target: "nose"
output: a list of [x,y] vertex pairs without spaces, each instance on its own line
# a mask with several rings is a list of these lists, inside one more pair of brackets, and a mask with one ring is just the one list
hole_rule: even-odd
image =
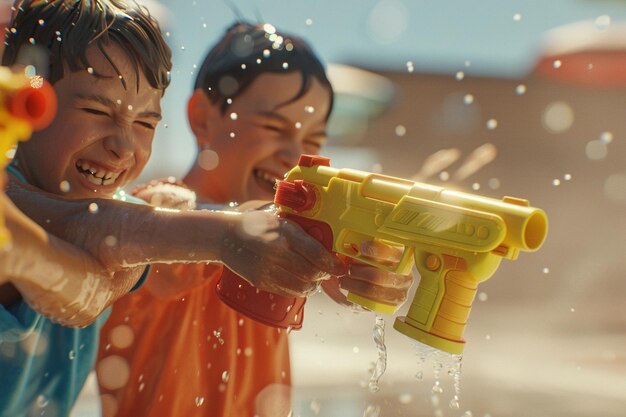
[[119,160],[126,160],[131,158],[134,153],[134,139],[131,129],[119,128],[115,133],[105,139],[104,144],[105,149],[112,154]]
[[303,152],[303,147],[300,141],[291,141],[284,143],[277,155],[280,162],[282,166],[288,170],[294,167],[297,163],[300,157]]

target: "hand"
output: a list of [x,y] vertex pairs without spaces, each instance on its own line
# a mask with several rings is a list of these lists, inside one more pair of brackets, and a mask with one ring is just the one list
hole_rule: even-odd
[[154,180],[146,184],[138,186],[132,191],[132,195],[145,201],[151,205],[158,207],[182,210],[191,210],[196,208],[196,194],[191,190],[183,186],[182,183],[159,180]]
[[[327,279],[332,275],[342,275],[347,273],[346,267],[338,258],[330,253],[324,246],[309,235],[297,223],[278,217],[273,210],[253,210],[242,213],[240,221],[224,241],[221,258],[228,267],[259,289],[286,296],[306,296],[316,291],[321,281]],[[259,206],[251,203],[249,207]]]
[[[406,275],[397,274],[393,272],[377,268],[367,264],[352,260],[348,275],[333,278],[322,283],[322,287],[329,297],[338,303],[347,307],[354,308],[356,305],[347,300],[346,296],[341,290],[348,291],[378,302],[395,306],[399,306],[406,301],[410,289],[414,280],[412,274]],[[402,254],[402,249],[374,241],[366,241],[361,244],[360,250],[363,255],[380,263],[392,264],[398,261]]]

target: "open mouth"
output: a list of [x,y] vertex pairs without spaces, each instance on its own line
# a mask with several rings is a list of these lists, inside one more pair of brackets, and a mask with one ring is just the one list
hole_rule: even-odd
[[78,160],[76,163],[76,168],[87,180],[89,182],[94,185],[103,186],[113,185],[123,171],[117,172],[110,171],[94,163],[83,160]]
[[253,174],[258,185],[269,193],[274,194],[276,181],[280,178],[274,174],[270,173],[270,172],[259,169],[254,169]]

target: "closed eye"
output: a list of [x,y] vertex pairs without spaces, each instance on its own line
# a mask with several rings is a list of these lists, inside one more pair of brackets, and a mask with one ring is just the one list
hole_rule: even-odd
[[264,125],[263,128],[270,131],[275,132],[282,132],[283,130],[283,128],[278,126],[270,125]]
[[148,122],[138,121],[134,122],[136,123],[143,127],[151,130],[155,130],[156,129],[156,125]]
[[82,110],[88,113],[101,116],[108,116],[108,114],[107,112],[96,109],[90,108],[83,108],[80,110]]

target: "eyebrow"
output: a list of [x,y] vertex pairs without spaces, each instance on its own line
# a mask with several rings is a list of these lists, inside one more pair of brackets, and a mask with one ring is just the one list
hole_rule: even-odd
[[271,111],[259,111],[258,115],[269,119],[273,119],[282,123],[286,125],[291,125],[292,123],[289,119],[282,115],[278,113]]
[[[76,94],[75,96],[77,99],[89,101],[97,102],[107,107],[114,109],[117,105],[114,101],[106,97],[100,95],[94,94]],[[162,120],[162,116],[159,112],[151,111],[146,111],[138,114],[138,116],[143,117],[147,117],[154,118],[158,120]]]

